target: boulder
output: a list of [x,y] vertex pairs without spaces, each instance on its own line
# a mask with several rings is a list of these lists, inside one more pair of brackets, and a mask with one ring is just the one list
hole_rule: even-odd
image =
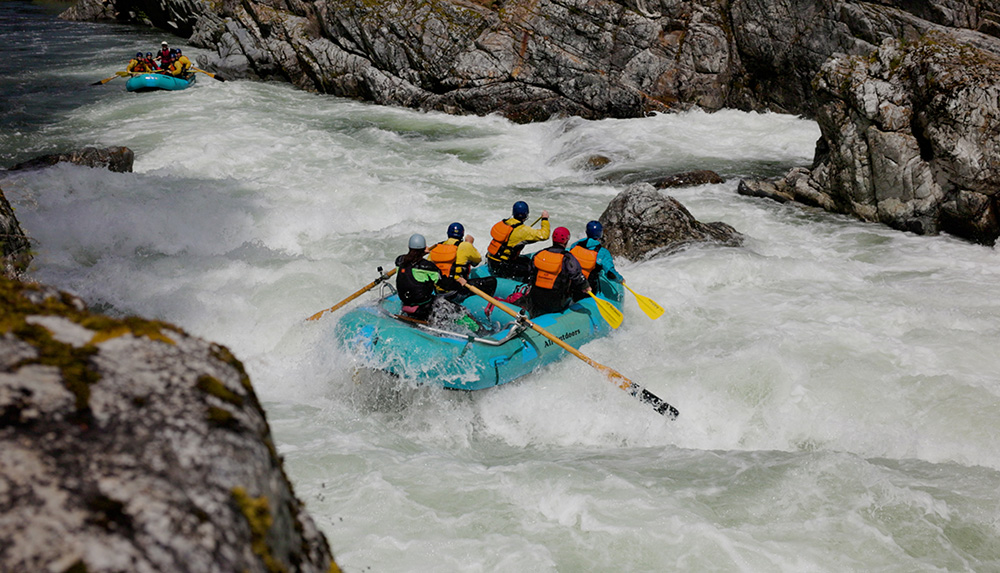
[[0,278],[0,508],[0,571],[180,571],[321,572],[338,571],[326,541],[295,495],[282,467],[264,413],[241,363],[224,347],[191,336],[169,324],[136,318],[117,319],[89,312],[78,298],[49,288]]
[[740,246],[744,237],[731,226],[721,222],[703,223],[697,221],[683,205],[675,199],[658,191],[648,183],[637,183],[618,194],[601,215],[599,220],[604,228],[602,243],[612,255],[634,260],[642,260],[671,253],[696,243],[711,243],[723,246]]
[[111,171],[121,173],[132,172],[134,160],[134,152],[126,147],[110,147],[102,149],[91,147],[86,147],[82,149],[65,153],[44,155],[17,164],[9,168],[10,171],[37,169],[53,166],[61,162],[66,162],[96,168],[106,168]]

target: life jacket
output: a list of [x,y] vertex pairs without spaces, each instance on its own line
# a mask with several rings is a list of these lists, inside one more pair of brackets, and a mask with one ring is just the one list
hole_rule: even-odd
[[506,261],[511,259],[515,254],[515,247],[508,245],[507,242],[515,228],[523,224],[519,221],[512,225],[507,223],[507,220],[501,220],[492,227],[491,232],[491,242],[487,249],[488,256],[496,260]]
[[429,253],[429,259],[438,267],[443,277],[462,276],[465,269],[456,266],[458,247],[461,241],[457,241],[454,245],[443,242],[437,244],[432,247]]
[[597,251],[591,250],[586,248],[581,244],[572,248],[570,252],[579,262],[584,276],[588,278],[590,274],[595,268],[597,264]]
[[435,294],[435,286],[437,269],[426,260],[420,259],[413,264],[399,267],[396,279],[396,285],[399,296],[404,305],[421,305],[432,300]]
[[537,271],[534,285],[540,288],[549,289],[553,289],[557,278],[562,270],[564,257],[566,253],[556,253],[549,250],[544,250],[537,253],[533,258],[533,263]]

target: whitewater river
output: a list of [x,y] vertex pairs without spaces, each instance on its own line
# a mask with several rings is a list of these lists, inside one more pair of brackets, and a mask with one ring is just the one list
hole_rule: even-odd
[[[518,126],[496,117],[457,117],[381,107],[298,91],[286,85],[200,78],[195,88],[173,93],[128,94],[120,78],[98,87],[87,84],[113,75],[136,50],[153,50],[163,36],[130,27],[58,22],[53,10],[18,1],[0,3],[1,164],[5,167],[36,155],[89,146],[129,146],[136,154],[133,174],[63,165],[36,172],[0,172],[0,184],[35,247],[32,278],[81,295],[95,309],[170,321],[199,336],[228,346],[245,364],[264,406],[290,479],[346,572],[452,571],[569,572],[583,571],[896,572],[1000,570],[1000,351],[1000,257],[996,250],[945,236],[921,237],[801,207],[737,195],[740,177],[774,175],[810,162],[819,131],[814,122],[790,116],[729,112],[590,122],[568,119]],[[521,199],[578,235],[632,179],[710,168],[727,182],[668,191],[702,221],[723,221],[747,236],[743,248],[698,247],[647,262],[616,261],[631,286],[667,309],[653,322],[629,298],[623,328],[581,350],[639,383],[681,410],[673,423],[618,389],[581,360],[567,358],[513,384],[473,394],[418,389],[388,409],[375,409],[355,380],[355,359],[335,346],[338,313],[310,323],[304,319],[357,291],[401,253],[411,232],[443,239],[448,223],[462,221],[482,251],[491,225]],[[603,171],[582,168],[594,153],[613,159]]]

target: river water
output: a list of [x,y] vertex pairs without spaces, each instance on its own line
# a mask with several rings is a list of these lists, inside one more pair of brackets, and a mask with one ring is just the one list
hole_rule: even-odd
[[[96,87],[88,84],[113,75],[137,50],[152,51],[164,35],[125,26],[61,22],[54,17],[65,5],[0,2],[2,120],[0,160],[5,167],[33,156],[83,147],[125,145],[137,154],[133,174],[63,165],[35,172],[0,172],[0,184],[34,244],[33,278],[78,294],[99,310],[166,320],[230,348],[244,362],[265,408],[290,479],[346,571],[788,571],[1000,571],[1000,444],[998,251],[945,236],[920,237],[822,212],[737,195],[739,177],[773,175],[810,163],[819,128],[801,117],[726,111],[591,122],[567,119],[518,126],[496,117],[458,117],[382,107],[294,90],[290,86],[199,77],[198,85],[178,93],[126,94],[121,78]],[[624,327],[581,349],[679,407],[681,417],[672,423],[615,387],[584,362],[569,357],[517,382],[473,395],[418,388],[387,408],[374,408],[355,376],[355,359],[335,346],[337,313],[305,321],[375,279],[377,265],[389,266],[414,231],[442,239],[449,222],[461,220],[483,250],[489,227],[520,199],[578,234],[631,179],[691,170],[714,169],[727,183],[670,190],[700,221],[725,221],[747,236],[742,248],[703,246],[646,262],[617,261],[630,286],[667,309],[655,322],[627,299]],[[613,159],[602,171],[583,168],[594,153]]]

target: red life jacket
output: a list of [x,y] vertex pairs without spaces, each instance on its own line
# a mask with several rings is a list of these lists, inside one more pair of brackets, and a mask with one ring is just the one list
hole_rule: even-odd
[[584,276],[589,278],[589,274],[593,271],[597,263],[597,252],[586,248],[581,245],[576,245],[570,252],[579,262]]
[[520,226],[523,223],[519,221],[512,225],[507,223],[506,220],[501,220],[492,227],[491,232],[491,242],[487,250],[488,256],[496,260],[506,261],[511,259],[515,254],[515,248],[506,243],[516,227]]
[[453,245],[442,242],[437,244],[432,247],[429,253],[429,258],[438,268],[444,277],[461,276],[465,269],[456,266],[458,247],[461,241],[459,241]]
[[535,286],[546,289],[553,289],[557,278],[562,270],[565,253],[556,253],[548,250],[544,250],[537,253],[533,258],[533,263],[537,271],[536,275]]

